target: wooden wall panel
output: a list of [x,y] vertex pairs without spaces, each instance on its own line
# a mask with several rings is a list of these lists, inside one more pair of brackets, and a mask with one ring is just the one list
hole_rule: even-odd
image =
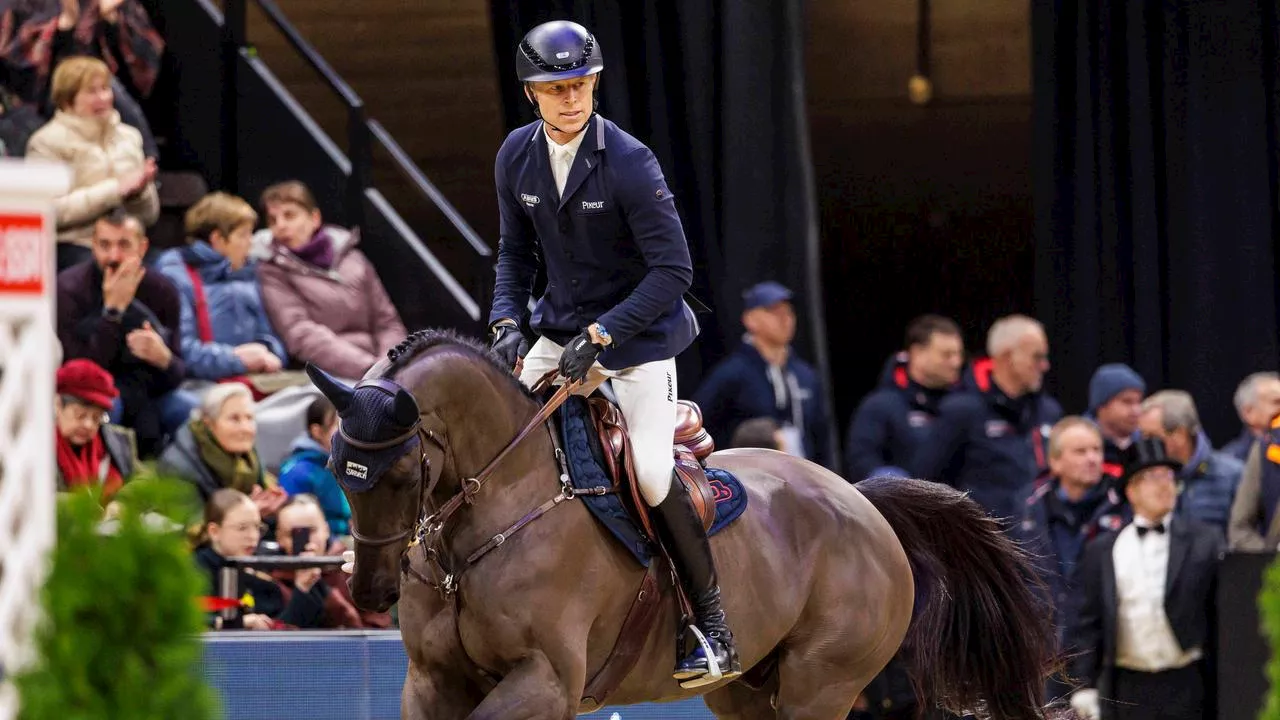
[[[496,248],[497,216],[492,177],[492,162],[502,138],[501,115],[486,0],[277,0],[289,19],[364,100],[369,116],[381,122],[483,238]],[[343,106],[316,73],[307,66],[251,2],[248,36],[270,68],[342,149],[346,150],[346,116]],[[432,247],[447,258],[452,254],[444,221],[401,177],[388,158],[375,150],[375,183]]]

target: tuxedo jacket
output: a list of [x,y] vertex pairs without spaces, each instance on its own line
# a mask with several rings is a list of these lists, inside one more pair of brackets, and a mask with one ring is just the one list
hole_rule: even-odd
[[[1095,687],[1105,698],[1110,691],[1115,663],[1118,626],[1116,572],[1112,554],[1119,533],[1110,532],[1097,537],[1086,549],[1078,571],[1081,604],[1070,634],[1076,655],[1070,662],[1071,677],[1083,687]],[[1217,567],[1224,548],[1217,528],[1184,518],[1172,517],[1169,527],[1170,541],[1164,608],[1174,634],[1183,650],[1199,647],[1207,650]]]

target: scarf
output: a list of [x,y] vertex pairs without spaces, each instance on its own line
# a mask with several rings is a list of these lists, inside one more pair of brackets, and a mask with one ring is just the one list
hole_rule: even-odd
[[308,242],[296,250],[292,251],[294,255],[304,262],[326,271],[331,269],[334,261],[334,249],[332,239],[324,228],[320,228]]
[[193,419],[189,424],[200,458],[214,474],[223,487],[233,488],[249,495],[255,486],[262,485],[264,478],[256,452],[245,454],[231,454],[221,447],[206,424],[201,419]]
[[105,504],[123,485],[123,477],[108,455],[100,432],[94,434],[93,439],[85,445],[77,447],[55,430],[57,464],[68,488],[86,487],[100,482],[103,490],[102,500]]

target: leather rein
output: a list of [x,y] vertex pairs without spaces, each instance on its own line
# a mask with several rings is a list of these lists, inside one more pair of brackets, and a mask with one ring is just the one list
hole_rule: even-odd
[[[378,442],[367,442],[350,438],[339,424],[339,431],[346,442],[360,450],[375,451],[393,448],[417,435],[421,438],[419,450],[420,488],[418,503],[419,521],[392,535],[372,537],[359,533],[352,517],[351,534],[356,543],[376,547],[383,546],[412,538],[401,552],[402,570],[436,589],[446,598],[455,593],[459,576],[488,552],[502,545],[514,534],[549,510],[580,495],[600,495],[609,492],[607,488],[576,489],[570,484],[565,457],[555,433],[547,426],[560,467],[560,488],[556,495],[492,538],[467,556],[463,566],[455,572],[445,567],[443,542],[445,526],[461,508],[474,504],[477,495],[503,460],[540,426],[545,424],[551,415],[581,383],[574,380],[561,386],[534,416],[476,476],[461,479],[461,489],[430,514],[426,513],[429,500],[443,473],[432,473],[427,448],[428,442],[447,455],[447,444],[436,431],[423,427],[421,413],[412,427],[392,439]],[[433,579],[425,577],[410,566],[407,552],[416,545],[422,545]],[[557,375],[558,370],[551,370],[539,379],[532,389],[535,394],[543,391]],[[388,380],[372,380],[360,384],[377,386],[388,392],[401,388]]]

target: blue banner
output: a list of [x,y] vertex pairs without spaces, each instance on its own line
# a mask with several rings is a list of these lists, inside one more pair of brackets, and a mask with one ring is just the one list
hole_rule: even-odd
[[[297,631],[273,633],[231,632],[207,633],[202,671],[208,683],[219,693],[225,720],[399,720],[401,691],[408,663],[398,631]],[[604,709],[581,717],[602,720],[713,720],[700,698],[677,703],[638,705]]]

